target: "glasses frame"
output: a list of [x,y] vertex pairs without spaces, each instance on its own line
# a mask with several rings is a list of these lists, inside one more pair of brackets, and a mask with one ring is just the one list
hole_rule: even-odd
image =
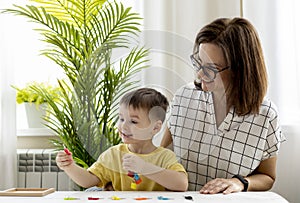
[[[211,66],[202,66],[200,62],[193,56],[197,54],[197,53],[190,55],[190,59],[193,66],[196,72],[198,72],[202,69],[205,76],[209,79],[211,80],[207,81],[205,80],[203,81],[210,82],[212,81],[215,80],[217,74],[226,70],[230,68],[230,66],[227,66],[221,69],[220,70],[215,68]],[[208,69],[211,70],[214,74],[213,78],[206,70]]]

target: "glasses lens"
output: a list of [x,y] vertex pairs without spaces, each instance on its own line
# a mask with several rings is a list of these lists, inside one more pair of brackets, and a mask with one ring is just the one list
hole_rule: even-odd
[[195,59],[193,55],[191,57],[191,61],[195,71],[198,72],[200,70],[200,66],[199,62]]
[[203,79],[204,80],[207,82],[214,80],[215,76],[215,72],[209,67],[203,66],[202,69],[205,76]]

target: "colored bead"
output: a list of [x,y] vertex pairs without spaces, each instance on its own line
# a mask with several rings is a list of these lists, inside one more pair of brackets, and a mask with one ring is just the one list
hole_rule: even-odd
[[136,190],[137,186],[137,184],[133,182],[131,184],[131,189],[132,189]]
[[111,199],[114,200],[121,200],[121,198],[116,196],[112,196]]
[[136,184],[139,184],[143,181],[139,178],[140,179],[136,180],[135,181]]
[[160,200],[171,200],[171,198],[160,196],[158,196],[157,199]]
[[127,175],[130,177],[134,177],[134,174],[136,174],[130,171],[129,170]]
[[143,197],[137,197],[133,199],[138,200],[147,200],[151,198]]
[[99,200],[101,198],[97,197],[88,197],[88,200]]
[[65,197],[64,200],[79,200],[79,198],[71,197]]

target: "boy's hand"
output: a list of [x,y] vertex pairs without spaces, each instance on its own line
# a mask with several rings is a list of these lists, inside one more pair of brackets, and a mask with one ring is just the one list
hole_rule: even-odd
[[62,170],[63,170],[72,164],[73,164],[73,162],[72,153],[67,154],[66,151],[60,151],[57,153],[56,160],[57,166]]
[[159,167],[145,161],[141,158],[140,157],[133,154],[125,154],[123,157],[123,167],[125,170],[134,172],[145,175],[150,174],[152,174],[160,171],[163,170],[163,169]]
[[138,173],[142,173],[144,166],[147,163],[144,160],[137,156],[132,154],[125,154],[123,157],[123,168],[128,171],[132,171]]

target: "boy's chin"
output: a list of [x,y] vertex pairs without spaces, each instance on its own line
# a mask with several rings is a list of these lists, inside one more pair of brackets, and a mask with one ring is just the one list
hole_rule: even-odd
[[121,139],[123,143],[126,143],[131,142],[133,139],[134,141],[133,136],[123,136],[122,134]]

